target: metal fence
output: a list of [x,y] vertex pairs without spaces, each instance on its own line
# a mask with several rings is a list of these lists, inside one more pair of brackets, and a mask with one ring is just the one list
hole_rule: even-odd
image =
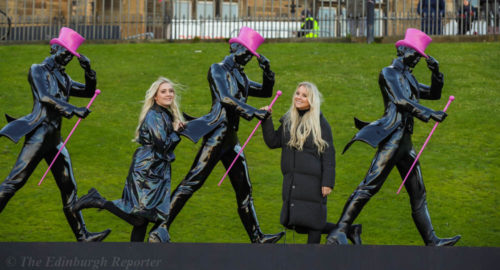
[[[252,27],[267,38],[289,38],[298,36],[304,23],[302,15],[308,15],[315,20],[315,36],[329,38],[366,36],[367,1],[374,4],[374,36],[403,35],[405,30],[410,27],[419,28],[432,35],[473,35],[500,34],[499,20],[500,16],[500,0],[364,0],[212,0],[208,1],[194,0],[0,0],[0,9],[10,18],[10,29],[6,15],[0,21],[0,37],[5,38],[0,42],[19,41],[49,40],[55,36],[63,25],[74,29],[90,40],[165,39],[171,40],[192,39],[220,39],[235,36],[242,26]],[[467,6],[464,2],[470,2],[471,6]]]

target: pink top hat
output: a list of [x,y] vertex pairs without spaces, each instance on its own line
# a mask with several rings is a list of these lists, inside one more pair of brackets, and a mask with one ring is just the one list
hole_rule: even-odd
[[264,42],[265,39],[257,32],[251,28],[247,27],[242,27],[240,30],[239,35],[238,37],[232,38],[229,41],[230,44],[234,43],[238,43],[242,45],[248,49],[252,54],[259,58],[260,58],[260,56],[256,51],[260,45]]
[[80,34],[75,31],[71,29],[66,27],[62,27],[60,31],[59,36],[58,38],[55,38],[50,41],[50,45],[57,44],[62,46],[65,48],[74,55],[79,58],[80,54],[76,52],[78,48],[85,40]]
[[421,31],[417,29],[412,28],[408,28],[405,34],[405,36],[404,40],[400,40],[395,43],[396,48],[400,46],[405,46],[414,49],[424,57],[427,58],[429,57],[424,52],[426,48],[428,45],[432,40],[428,35]]

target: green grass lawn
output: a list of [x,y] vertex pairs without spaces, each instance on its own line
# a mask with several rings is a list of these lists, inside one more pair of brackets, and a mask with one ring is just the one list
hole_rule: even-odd
[[[434,43],[426,51],[440,62],[440,69],[445,75],[443,99],[438,101],[422,101],[423,105],[442,111],[450,94],[457,98],[448,109],[448,118],[438,127],[420,160],[427,190],[427,198],[433,224],[438,236],[462,235],[459,246],[500,246],[500,168],[500,127],[500,43]],[[184,85],[181,103],[182,109],[190,114],[200,116],[209,111],[211,102],[206,75],[209,66],[222,60],[228,52],[228,45],[223,43],[162,44],[84,44],[79,51],[89,57],[98,75],[98,86],[103,92],[95,101],[90,116],[81,123],[67,146],[71,155],[80,197],[94,186],[108,199],[120,198],[133,153],[137,145],[131,142],[144,95],[150,85],[160,74]],[[336,185],[328,204],[329,221],[336,222],[347,198],[363,178],[375,152],[370,146],[356,142],[344,156],[340,154],[344,146],[356,132],[353,122],[354,116],[366,121],[376,120],[383,114],[383,107],[378,81],[378,73],[396,57],[393,44],[270,43],[261,45],[259,52],[268,57],[276,74],[275,90],[282,90],[283,94],[273,108],[275,122],[288,108],[297,83],[305,80],[315,82],[324,96],[322,111],[332,126],[337,154]],[[0,241],[75,241],[64,217],[58,189],[50,174],[41,186],[36,186],[48,165],[41,163],[26,184],[11,200],[0,216]],[[248,238],[237,214],[235,196],[228,179],[220,187],[216,186],[225,171],[220,163],[201,189],[194,195],[174,222],[170,230],[173,242],[218,242],[249,243]],[[395,168],[381,190],[367,205],[356,221],[363,224],[363,242],[372,245],[424,245],[413,223],[407,193],[395,194],[402,180]],[[280,150],[270,150],[264,145],[260,129],[245,149],[253,185],[253,194],[262,230],[268,234],[284,230],[279,223],[281,196]],[[0,126],[4,125],[3,113],[18,117],[28,114],[33,106],[27,75],[30,65],[41,62],[49,53],[49,45],[25,45],[21,46],[0,46]],[[131,226],[107,212],[92,209],[82,211],[90,231],[99,231],[110,227],[113,231],[105,241],[129,241]],[[199,146],[184,138],[176,149],[177,160],[173,164],[172,189],[180,182],[189,169]],[[14,144],[5,138],[0,138],[0,180],[9,174],[23,143]],[[420,149],[434,123],[424,123],[416,119],[413,141],[416,149]],[[430,73],[423,60],[413,72],[421,83],[430,83]],[[239,141],[244,141],[258,121],[240,121]],[[66,70],[74,80],[83,81],[83,72],[75,58]],[[261,82],[262,76],[256,60],[252,60],[245,69],[251,79]],[[272,100],[249,97],[248,103],[255,107],[264,106]],[[287,242],[305,243],[307,237],[289,232]],[[62,135],[66,136],[77,119],[64,120]],[[78,106],[86,106],[88,99],[72,98],[70,102]]]

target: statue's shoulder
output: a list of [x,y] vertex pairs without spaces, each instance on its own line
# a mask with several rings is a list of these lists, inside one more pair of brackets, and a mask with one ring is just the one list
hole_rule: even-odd
[[387,77],[393,77],[397,76],[402,73],[394,66],[392,65],[383,68],[380,73],[380,76]]
[[44,63],[40,63],[42,64],[32,64],[29,70],[28,77],[31,78],[39,78],[37,79],[45,78],[45,76],[44,76],[48,71],[49,70]]
[[224,63],[222,62],[218,63],[215,63],[211,65],[210,69],[213,70],[223,70],[224,68]]
[[41,63],[34,63],[36,64],[32,64],[30,68],[30,69],[32,72],[35,71],[41,71],[43,70],[45,65],[43,63],[39,64]]
[[209,69],[209,75],[214,75],[223,73],[227,72],[227,70],[224,65],[223,63],[215,63],[211,65]]
[[389,66],[387,66],[382,69],[382,72],[396,72],[397,70],[395,66],[391,65]]

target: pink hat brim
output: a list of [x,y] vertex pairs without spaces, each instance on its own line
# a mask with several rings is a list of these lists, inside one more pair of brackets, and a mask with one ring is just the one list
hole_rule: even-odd
[[229,40],[229,44],[236,43],[238,43],[242,45],[246,48],[254,55],[258,58],[260,58],[260,55],[254,50],[248,47],[243,40],[242,40],[238,37],[234,37]]
[[413,45],[409,43],[405,40],[400,40],[396,42],[395,45],[396,48],[400,46],[403,46],[411,48],[415,50],[425,58],[429,58],[429,56],[424,53],[421,49],[417,48]]
[[65,48],[71,53],[78,58],[80,58],[80,54],[75,51],[74,50],[69,48],[70,46],[63,41],[58,38],[55,38],[50,41],[50,45],[56,44],[59,45],[63,46]]

